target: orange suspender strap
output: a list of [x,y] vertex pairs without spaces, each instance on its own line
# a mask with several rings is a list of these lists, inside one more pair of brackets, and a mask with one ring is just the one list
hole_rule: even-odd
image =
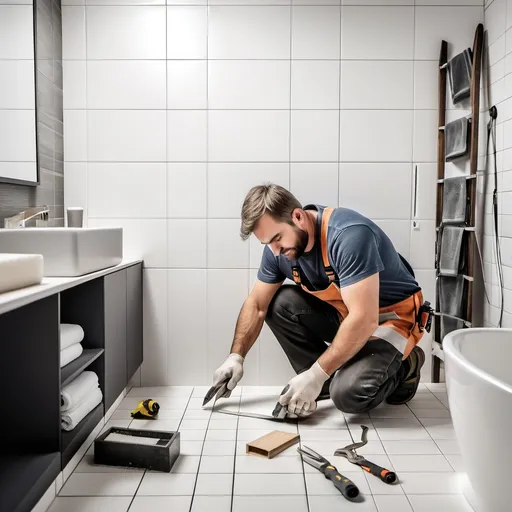
[[325,270],[330,282],[334,281],[335,275],[334,271],[330,264],[328,257],[327,239],[327,235],[328,227],[329,220],[334,209],[332,207],[328,207],[323,210],[321,229],[321,249],[323,262]]

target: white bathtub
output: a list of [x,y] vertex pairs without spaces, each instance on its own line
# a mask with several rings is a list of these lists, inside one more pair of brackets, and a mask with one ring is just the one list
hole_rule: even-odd
[[464,494],[476,512],[510,512],[512,508],[511,494],[512,480],[510,471],[512,460],[512,329],[473,328],[454,331],[445,337],[443,343],[445,358],[445,371],[448,396],[454,427],[468,479]]

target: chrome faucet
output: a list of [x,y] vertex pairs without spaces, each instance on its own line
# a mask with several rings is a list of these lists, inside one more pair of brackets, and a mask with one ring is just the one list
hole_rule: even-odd
[[15,215],[4,219],[4,228],[7,229],[24,228],[29,221],[36,221],[36,226],[40,223],[37,221],[42,221],[42,222],[46,228],[49,216],[49,206],[42,206],[40,207],[36,207],[30,208]]

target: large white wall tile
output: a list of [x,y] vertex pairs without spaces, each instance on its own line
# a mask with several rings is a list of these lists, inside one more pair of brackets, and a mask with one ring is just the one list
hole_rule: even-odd
[[165,0],[86,0],[87,5],[100,6],[141,6],[148,5],[146,6],[157,5],[165,5]]
[[215,6],[209,7],[208,22],[208,59],[290,59],[290,7],[250,6],[242,7]]
[[293,60],[291,64],[291,109],[339,109],[340,74],[340,61],[306,60]]
[[354,209],[373,219],[410,219],[410,195],[407,191],[411,191],[411,166],[407,164],[387,163],[389,164],[340,164],[339,193],[339,201],[341,206]]
[[206,219],[169,219],[167,224],[168,232],[168,257],[167,266],[170,268],[186,268],[205,269],[207,261],[207,223]]
[[166,29],[165,6],[123,6],[105,7],[93,6],[87,8],[87,59],[166,59]]
[[207,182],[207,168],[206,163],[169,163],[167,166],[167,216],[170,218],[206,218]]
[[[412,211],[412,217],[418,219],[435,220],[436,214],[436,202],[437,180],[437,164],[433,163],[420,163],[414,165],[417,169],[416,176],[417,176],[416,193],[416,212]],[[413,199],[414,197],[414,188],[413,190]]]
[[342,61],[342,68],[341,109],[413,109],[413,63],[399,61]]
[[431,220],[423,220],[419,221],[416,221],[416,229],[411,222],[410,257],[409,261],[412,267],[416,269],[430,269],[434,268],[435,256],[435,242],[436,236],[435,225],[435,221]]
[[65,110],[63,114],[64,118],[63,129],[64,127],[64,157],[66,161],[73,162],[85,162],[88,160],[87,151],[87,110]]
[[323,162],[328,161],[332,162],[338,160],[339,128],[339,110],[293,110],[291,114],[291,160],[297,162]]
[[167,108],[172,109],[207,109],[207,60],[167,60]]
[[166,268],[167,264],[167,228],[165,219],[109,219],[91,218],[88,223],[90,227],[122,227],[123,231],[123,258],[143,259],[145,268]]
[[211,60],[208,64],[208,108],[213,109],[288,109],[290,104],[290,63],[286,61],[261,61],[253,60],[249,61]]
[[384,110],[372,111],[355,111],[343,110],[341,114],[341,131],[340,135],[341,151],[341,159],[345,161],[388,162],[401,162],[412,161],[412,139],[413,111],[388,111]]
[[85,10],[85,6],[63,6],[61,10],[62,14],[62,57],[64,60],[71,59],[86,59],[86,35]]
[[164,269],[144,269],[143,290],[144,295],[143,306],[143,329],[144,333],[143,348],[143,361],[141,369],[141,382],[142,386],[166,385],[168,376],[168,290],[167,280],[168,271]]
[[230,5],[247,6],[269,6],[290,5],[292,0],[209,0],[209,5],[215,5],[232,6]]
[[292,9],[292,59],[340,59],[340,7],[332,6],[297,6]]
[[88,203],[89,217],[110,218],[165,218],[166,214],[166,168],[165,164],[145,163],[88,163]]
[[388,220],[372,219],[386,234],[390,239],[398,252],[411,263],[410,256],[410,221],[406,220]]
[[[207,370],[210,377],[229,355],[236,323],[241,308],[248,294],[248,270],[244,269],[233,270],[209,269],[207,273],[208,339],[208,366]],[[257,346],[251,350],[251,359],[257,356]]]
[[506,27],[508,31],[511,27],[512,29],[512,4],[511,6],[512,0],[507,0],[507,20]]
[[435,288],[435,270],[415,270],[416,279],[422,289],[422,293],[425,301],[426,300],[432,303],[430,304],[435,304],[436,293]]
[[[414,61],[414,109],[437,109],[438,105],[438,61]],[[449,97],[449,86],[448,84],[447,95]]]
[[252,234],[249,239],[249,261],[250,259],[249,265],[250,269],[259,269],[261,262],[265,245],[260,242],[256,236]]
[[342,59],[378,59],[409,60],[413,58],[414,25],[414,7],[383,6],[377,7],[347,7],[343,7],[342,26]]
[[0,59],[34,59],[34,38],[33,9],[32,5],[0,5]]
[[65,208],[72,207],[80,207],[84,209],[84,226],[88,226],[87,197],[87,163],[64,162],[64,169],[65,176],[64,185],[64,204]]
[[92,161],[133,162],[138,161],[142,162],[155,161],[164,162],[166,158],[166,110],[158,111],[116,110],[88,110],[87,117],[88,158]]
[[206,59],[207,55],[207,7],[201,6],[173,6],[167,8],[167,59]]
[[507,12],[507,0],[494,0],[491,4],[485,11],[485,28],[487,32],[487,44],[491,44],[504,34],[506,30]]
[[435,110],[418,110],[414,112],[414,140],[413,159],[418,162],[433,162],[437,161],[437,145],[438,139],[437,135],[438,119],[438,112]]
[[169,110],[167,113],[167,159],[170,161],[190,161],[199,162],[206,161],[207,157],[207,114],[206,110]]
[[414,58],[422,60],[439,60],[440,41],[444,39],[450,42],[450,59],[467,48],[472,47],[475,31],[478,24],[483,21],[483,11],[481,7],[446,7],[442,6],[430,7],[424,7],[416,6],[415,11],[415,27]]
[[87,107],[86,100],[86,74],[87,64],[85,60],[65,60],[63,63],[63,109],[84,109]]
[[290,190],[297,198],[303,206],[313,203],[328,206],[338,207],[338,163],[291,163],[291,185]]
[[[168,385],[204,385],[210,382],[213,374],[208,375],[207,370],[208,347],[207,338],[207,305],[206,298],[207,270],[168,270],[168,308],[167,312],[168,324]],[[183,364],[190,359],[194,353],[194,364]]]
[[95,109],[166,109],[166,66],[165,61],[137,60],[129,61],[117,61],[106,60],[102,61],[87,61],[87,108]]
[[208,116],[209,161],[223,162],[232,161],[238,162],[251,161],[262,162],[266,161],[273,162],[289,161],[289,111],[219,111],[211,110]]
[[34,60],[0,60],[0,75],[2,79],[0,82],[0,109],[25,109],[30,110],[35,108]]
[[225,269],[249,268],[249,243],[240,239],[240,220],[236,219],[208,219],[208,268],[213,269]]
[[289,188],[289,163],[213,163],[208,165],[208,218],[230,218],[239,219],[241,215],[241,209],[244,198],[250,189],[254,186],[270,182]]

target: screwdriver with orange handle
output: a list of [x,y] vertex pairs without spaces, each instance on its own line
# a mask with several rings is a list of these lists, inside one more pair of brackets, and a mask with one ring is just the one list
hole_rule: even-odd
[[333,454],[343,456],[350,462],[361,467],[365,471],[377,477],[385,483],[390,484],[394,483],[397,479],[396,473],[372,463],[356,453],[356,449],[361,447],[367,444],[367,435],[368,427],[361,425],[363,430],[361,440],[361,442],[352,444],[340,449],[337,449]]

